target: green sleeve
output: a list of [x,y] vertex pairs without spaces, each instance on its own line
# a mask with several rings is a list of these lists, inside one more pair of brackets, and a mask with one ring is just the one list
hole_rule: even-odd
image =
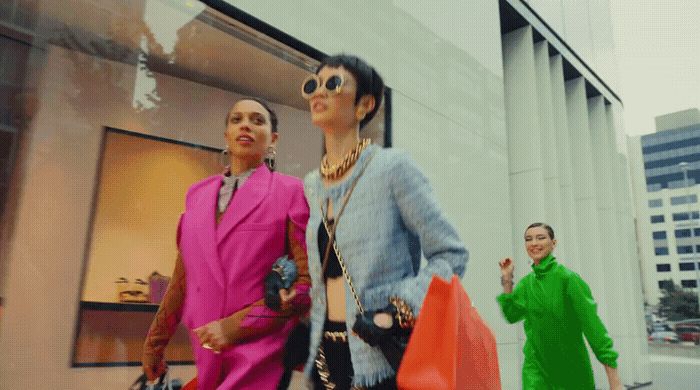
[[498,296],[497,299],[506,320],[511,324],[522,320],[526,313],[526,304],[524,284],[526,279],[522,279],[510,294],[503,293]]
[[579,275],[575,274],[570,279],[567,288],[567,294],[571,300],[574,311],[581,325],[582,330],[587,340],[598,360],[602,363],[613,368],[617,368],[617,360],[618,354],[613,348],[613,341],[597,313],[597,305],[592,296],[590,288]]

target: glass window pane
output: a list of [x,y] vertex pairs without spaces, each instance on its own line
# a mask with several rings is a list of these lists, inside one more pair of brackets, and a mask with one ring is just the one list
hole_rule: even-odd
[[692,263],[679,263],[679,270],[682,271],[691,271],[695,270],[694,263],[690,262]]
[[668,247],[656,247],[655,249],[655,253],[657,256],[664,255],[668,255],[669,253]]
[[691,237],[691,230],[689,229],[679,229],[675,230],[675,236],[676,238],[680,238]]
[[691,203],[697,203],[697,195],[693,194],[692,195],[686,196],[681,196],[671,197],[671,205],[679,205]]
[[697,281],[695,280],[682,280],[681,283],[681,287],[686,288],[693,288],[697,287]]
[[[218,153],[227,146],[226,119],[234,103],[246,95],[266,99],[279,118],[276,171],[299,180],[317,168],[322,155],[323,132],[312,123],[308,102],[300,95],[300,83],[315,70],[322,52],[284,35],[257,30],[196,1],[146,0],[118,1],[89,0],[0,0],[0,260],[0,323],[2,330],[1,356],[14,345],[43,368],[39,378],[51,378],[60,365],[59,385],[43,381],[46,388],[90,388],[121,389],[129,387],[141,372],[142,347],[181,247],[180,221],[189,187],[208,178],[216,185],[229,162]],[[223,306],[211,320],[232,314],[262,299],[264,277],[274,260],[265,259],[239,271],[241,279],[229,296],[201,300],[203,305]],[[188,381],[196,375],[189,330],[194,325],[191,318],[180,319],[175,309],[167,324],[174,333],[165,352],[173,377]],[[285,254],[286,216],[270,221],[252,214],[233,222],[229,212],[219,223],[240,223],[244,228],[231,234],[249,238],[268,232],[281,233],[264,244],[271,257]],[[382,103],[376,117],[361,134],[383,145],[389,107]],[[188,298],[200,293],[198,286],[218,283],[203,276],[207,267],[189,267]],[[230,253],[217,253],[219,234],[214,224],[205,236],[215,240],[202,247],[222,256],[221,267],[229,266]],[[246,187],[252,200],[256,185],[252,176],[237,192],[244,207]],[[18,371],[16,376],[29,377],[29,371]],[[208,195],[218,197],[218,187]],[[4,388],[9,378],[1,375]],[[29,367],[20,361],[16,367]],[[258,28],[272,29],[263,23]]]
[[666,239],[667,237],[667,232],[665,231],[657,231],[652,233],[653,237],[653,239],[657,240],[660,239]]
[[677,253],[680,254],[688,254],[693,253],[693,246],[691,245],[684,245],[680,246],[677,246]]
[[689,216],[688,213],[674,213],[672,217],[673,217],[673,221],[685,221],[689,220]]
[[649,207],[652,208],[656,208],[661,207],[663,206],[663,202],[662,199],[652,199],[648,201],[649,203]]
[[672,281],[668,280],[658,281],[658,285],[660,289],[669,289],[673,287],[673,285]]

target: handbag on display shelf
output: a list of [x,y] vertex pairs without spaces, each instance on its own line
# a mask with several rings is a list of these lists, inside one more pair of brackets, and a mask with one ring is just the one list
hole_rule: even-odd
[[115,281],[117,296],[117,301],[125,303],[149,303],[148,288],[148,283],[141,279],[135,279],[133,283],[123,277],[121,277]]
[[168,286],[171,278],[167,276],[162,275],[155,270],[148,278],[149,288],[149,294],[150,302],[154,304],[160,304],[164,296]]
[[436,276],[433,277],[404,355],[397,376],[397,387],[402,390],[425,389],[438,389],[501,390],[501,385],[495,337],[473,306],[458,277],[454,274],[450,283]]

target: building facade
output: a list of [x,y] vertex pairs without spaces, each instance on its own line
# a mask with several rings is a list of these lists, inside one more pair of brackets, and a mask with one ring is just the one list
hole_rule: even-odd
[[646,302],[656,306],[664,288],[673,283],[685,289],[697,291],[698,268],[700,248],[700,206],[698,202],[700,175],[700,111],[696,108],[656,117],[657,132],[629,139],[629,153],[632,164],[635,168],[632,173],[635,200],[638,243],[644,278],[644,291]]
[[[477,308],[496,335],[504,389],[519,389],[524,337],[521,325],[507,325],[494,298],[500,293],[498,260],[515,257],[517,279],[530,270],[523,243],[524,227],[537,220],[551,223],[558,234],[558,260],[584,277],[599,304],[599,311],[620,353],[620,371],[624,384],[650,382],[627,164],[610,13],[608,1],[490,0],[419,2],[412,1],[342,2],[199,1],[137,0],[129,2],[16,0],[3,3],[0,24],[3,67],[14,70],[20,87],[6,94],[19,106],[21,123],[15,126],[0,249],[0,294],[3,299],[0,321],[0,355],[14,357],[0,368],[0,376],[13,388],[37,388],[51,382],[53,388],[126,387],[138,373],[138,326],[149,321],[114,299],[114,280],[144,278],[155,270],[165,275],[172,271],[174,257],[173,239],[181,197],[192,178],[211,170],[222,144],[223,118],[231,103],[242,95],[260,95],[273,102],[280,117],[279,171],[299,176],[316,167],[321,155],[321,134],[309,121],[306,104],[299,94],[300,83],[325,54],[347,52],[362,56],[382,73],[389,88],[383,109],[367,133],[378,143],[407,150],[427,174],[443,208],[471,253],[463,283]],[[195,373],[184,357],[172,373],[187,379]],[[594,363],[597,387],[607,386],[602,366]],[[135,219],[119,218],[124,215],[151,215],[134,226]],[[156,188],[160,182],[175,183],[165,191]],[[104,200],[114,190],[118,201]],[[123,176],[104,175],[122,169]],[[44,189],[50,183],[50,201]]]

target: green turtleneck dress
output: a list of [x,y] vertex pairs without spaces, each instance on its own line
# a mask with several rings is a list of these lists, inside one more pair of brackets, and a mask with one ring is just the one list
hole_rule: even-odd
[[594,378],[588,353],[583,338],[584,334],[598,360],[603,364],[616,368],[618,354],[613,348],[613,343],[596,312],[596,305],[589,287],[580,276],[558,263],[551,253],[537,265],[532,265],[533,271],[524,277],[510,294],[500,294],[497,299],[507,322],[513,323],[523,320],[526,340],[523,350],[525,358],[522,374],[523,389],[528,390],[533,389],[560,390],[594,389]]

